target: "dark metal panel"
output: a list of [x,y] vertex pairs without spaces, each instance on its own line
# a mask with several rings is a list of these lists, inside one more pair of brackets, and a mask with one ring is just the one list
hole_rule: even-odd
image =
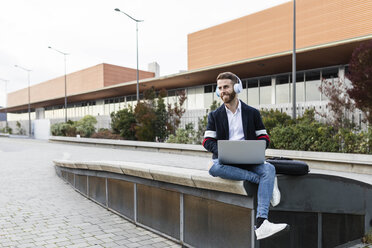
[[275,211],[270,211],[269,216],[270,222],[277,223],[286,223],[290,225],[290,229],[283,231],[277,235],[260,241],[259,248],[280,248],[284,247],[289,248],[311,248],[318,247],[318,213],[295,212]]
[[134,185],[133,183],[120,180],[112,179],[108,179],[108,207],[129,218],[134,220],[134,194],[133,196],[134,189]]
[[[251,208],[254,206],[253,201],[253,197],[249,197],[242,195],[238,195],[230,193],[216,191],[196,188],[179,185],[136,177],[120,174],[107,172],[86,170],[78,169],[64,168],[63,170],[76,173],[74,174],[102,177],[121,180],[145,185],[153,187],[161,188],[167,190],[174,191],[186,194],[218,201],[233,205]],[[248,183],[244,186],[252,188],[247,190],[253,192],[252,195],[256,195],[257,187],[252,186],[252,185]]]
[[289,211],[318,212],[365,214],[364,193],[364,189],[365,185],[360,184],[355,181],[343,178],[332,176],[325,176],[313,174],[314,175],[298,176],[280,176],[278,177],[281,194],[281,203],[274,210]]
[[195,247],[212,248],[241,247],[250,247],[251,243],[251,210],[247,208],[239,207],[188,195],[184,195],[184,242]]
[[74,174],[69,172],[67,174],[66,172],[67,180],[70,184],[74,186]]
[[61,172],[62,177],[66,182],[67,180],[67,172],[63,170]]
[[364,216],[360,215],[340,214],[323,214],[322,233],[323,238],[322,241],[322,248],[329,248],[346,243],[353,240],[360,239],[364,234]]
[[80,175],[76,175],[75,173],[75,188],[81,193],[85,195],[87,195],[87,176]]
[[88,177],[89,183],[88,196],[105,206],[106,204],[106,187],[105,178],[90,176]]
[[176,192],[150,187],[145,185],[137,184],[137,220],[138,222],[157,230],[177,239],[181,238],[180,237],[180,194]]

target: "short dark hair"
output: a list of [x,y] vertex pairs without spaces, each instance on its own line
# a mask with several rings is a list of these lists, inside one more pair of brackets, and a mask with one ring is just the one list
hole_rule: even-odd
[[217,81],[221,79],[228,79],[232,80],[233,84],[239,83],[238,82],[237,76],[234,73],[230,72],[223,72],[221,73],[217,76],[216,82]]

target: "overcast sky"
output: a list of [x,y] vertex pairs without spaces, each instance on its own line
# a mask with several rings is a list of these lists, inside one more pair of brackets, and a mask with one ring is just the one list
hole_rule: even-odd
[[[118,8],[137,19],[143,19],[144,23],[139,23],[139,68],[147,71],[147,65],[155,61],[160,64],[160,72],[161,76],[177,73],[181,70],[187,70],[187,35],[194,32],[244,16],[289,1],[286,0],[170,0],[62,0],[0,0],[0,78],[8,80],[8,92],[27,87],[27,72],[15,67],[16,64],[31,70],[31,85],[36,84],[64,75],[64,64],[63,55],[48,48],[50,46],[68,54],[67,59],[67,74],[102,63],[107,63],[127,67],[136,68],[136,39],[135,22],[124,15],[113,10]],[[5,106],[5,83],[0,82],[0,106]]]

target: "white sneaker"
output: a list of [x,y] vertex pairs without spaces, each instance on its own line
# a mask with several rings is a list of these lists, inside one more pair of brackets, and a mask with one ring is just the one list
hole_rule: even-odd
[[288,225],[284,223],[278,224],[276,224],[272,223],[265,219],[264,221],[259,228],[255,230],[256,236],[258,241],[259,240],[264,239],[273,235],[285,229]]
[[273,207],[277,206],[280,202],[281,198],[281,194],[279,190],[278,185],[277,177],[275,177],[274,184],[274,186],[272,196],[272,200],[271,198],[270,202]]

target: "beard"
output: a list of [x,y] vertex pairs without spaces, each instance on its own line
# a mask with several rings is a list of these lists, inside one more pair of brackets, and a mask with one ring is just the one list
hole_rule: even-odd
[[[236,95],[235,91],[232,91],[232,93],[225,93],[222,95],[221,96],[222,101],[225,103],[229,103],[234,99]],[[226,95],[227,97],[227,98],[225,97]]]

